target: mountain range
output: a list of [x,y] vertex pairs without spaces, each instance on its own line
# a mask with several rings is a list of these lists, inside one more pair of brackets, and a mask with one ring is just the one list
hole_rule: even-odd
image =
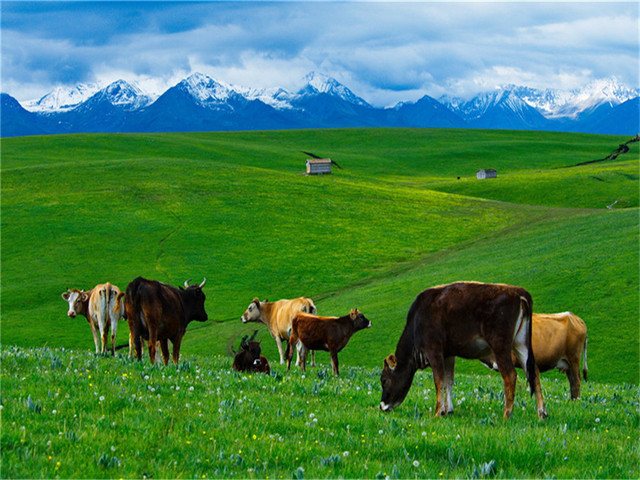
[[304,88],[294,93],[281,88],[257,89],[226,84],[196,72],[158,96],[151,95],[121,79],[102,88],[94,84],[83,84],[70,89],[58,88],[39,99],[22,105],[8,94],[1,94],[1,133],[3,137],[13,136],[89,132],[139,132],[249,130],[358,127],[484,128],[491,129],[546,130],[606,134],[636,135],[640,130],[640,89],[630,89],[611,79],[596,81],[579,90],[541,90],[523,86],[507,85],[467,100],[446,95],[436,99],[427,95],[415,102],[402,102],[393,107],[381,108],[373,106],[331,77],[316,73],[308,74]]

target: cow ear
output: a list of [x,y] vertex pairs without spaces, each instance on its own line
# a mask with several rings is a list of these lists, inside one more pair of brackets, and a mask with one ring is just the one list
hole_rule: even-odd
[[61,296],[62,296],[62,298],[66,301],[68,301],[69,297],[69,292],[67,291],[68,292],[63,292]]
[[353,321],[355,319],[358,313],[357,309],[352,309],[350,313],[350,317]]
[[82,291],[81,294],[81,298],[83,302],[87,302],[89,299],[89,293],[87,292]]
[[386,357],[384,361],[384,365],[390,369],[392,371],[396,369],[397,363],[395,354],[390,354],[390,355]]

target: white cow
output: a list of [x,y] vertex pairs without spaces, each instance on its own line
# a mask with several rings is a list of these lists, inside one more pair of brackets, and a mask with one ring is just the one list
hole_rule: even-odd
[[111,329],[111,354],[115,354],[115,342],[118,320],[124,317],[124,304],[120,303],[119,308],[115,308],[117,296],[121,293],[118,287],[109,283],[97,285],[89,291],[74,289],[69,289],[62,294],[62,298],[69,303],[68,317],[74,318],[78,315],[85,316],[91,328],[97,353],[106,353],[108,346],[108,334]]

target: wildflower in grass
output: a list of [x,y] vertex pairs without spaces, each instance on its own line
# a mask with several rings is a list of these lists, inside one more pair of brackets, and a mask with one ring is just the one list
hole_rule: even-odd
[[345,458],[349,456],[349,451],[344,451],[343,453],[343,457],[345,457]]
[[413,462],[413,466],[417,468],[417,466],[418,468],[420,464],[419,461],[415,460]]

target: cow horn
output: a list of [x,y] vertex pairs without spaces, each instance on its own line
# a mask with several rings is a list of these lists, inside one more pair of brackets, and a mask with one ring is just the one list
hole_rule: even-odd
[[199,286],[199,288],[203,288],[205,285],[207,280],[205,276],[203,281]]
[[184,283],[184,287],[187,288],[189,287],[189,282],[192,280],[190,279],[186,280]]

